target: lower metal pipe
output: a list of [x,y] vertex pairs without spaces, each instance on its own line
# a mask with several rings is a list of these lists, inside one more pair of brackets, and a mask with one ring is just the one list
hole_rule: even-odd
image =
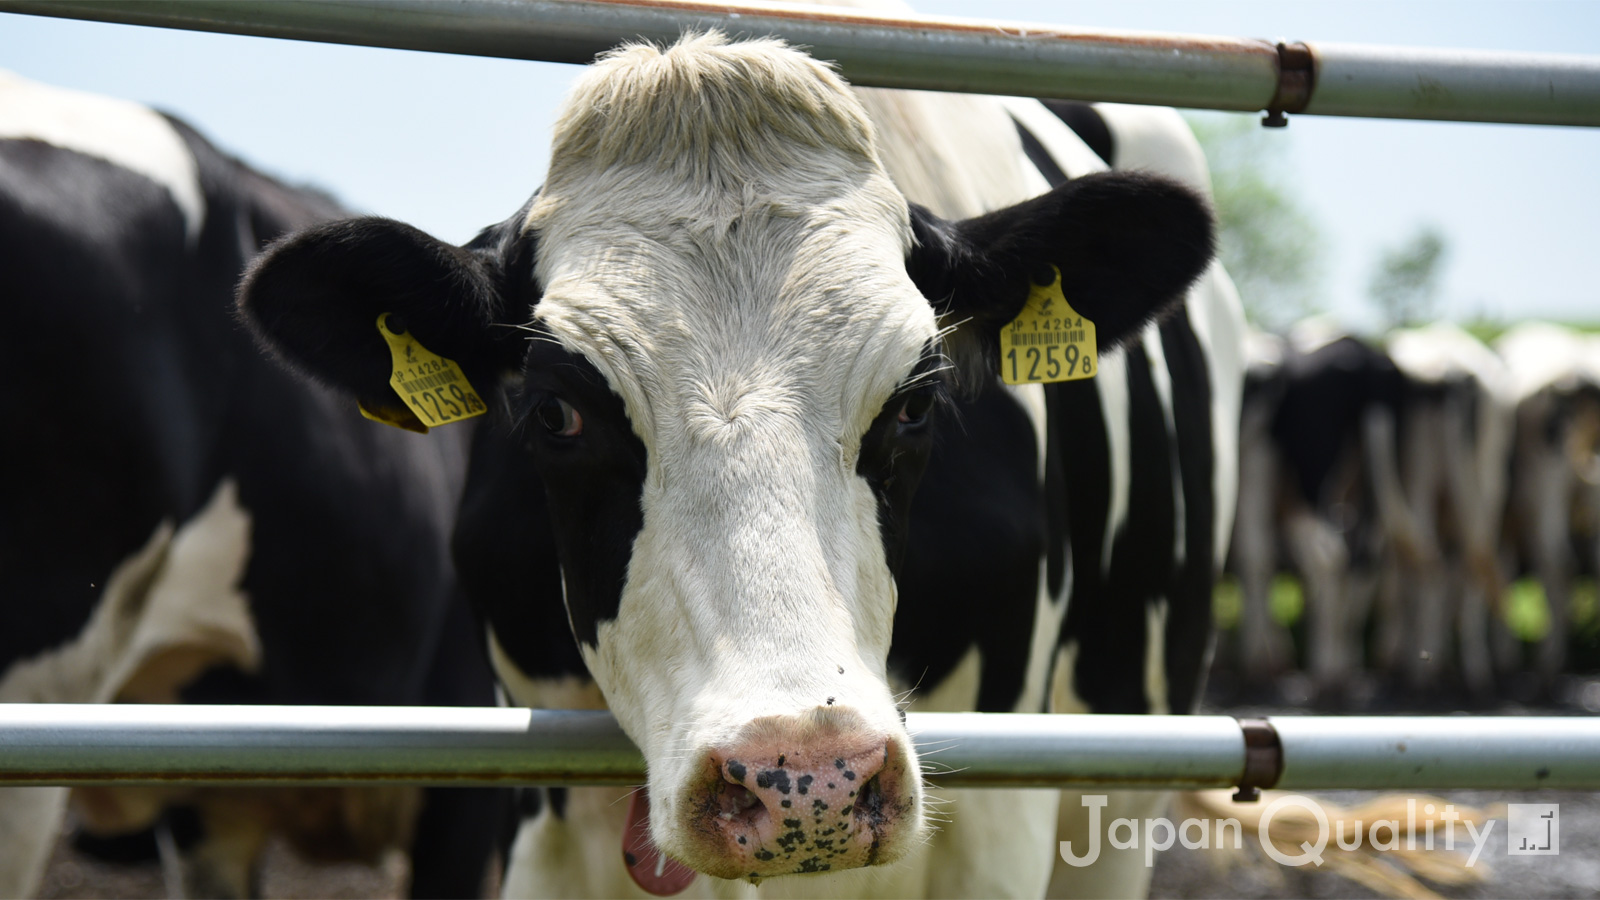
[[[0,704],[0,785],[316,785],[394,783],[441,785],[632,785],[644,782],[644,760],[608,713],[488,708],[316,707]],[[1259,772],[1281,772],[1274,786],[1291,789],[1600,789],[1600,718],[1535,718],[1282,717],[1270,719],[1282,760],[1256,761],[1246,777],[1246,740],[1239,720],[1223,716],[1106,716],[913,713],[906,718],[929,778],[942,787],[1018,787],[1186,789],[1250,784],[1273,787]]]

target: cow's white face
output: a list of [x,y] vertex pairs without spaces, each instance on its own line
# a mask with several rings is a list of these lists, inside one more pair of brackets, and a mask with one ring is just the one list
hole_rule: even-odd
[[[742,878],[887,861],[909,845],[920,827],[918,768],[885,675],[895,600],[879,494],[869,479],[883,461],[861,459],[869,430],[916,431],[921,410],[898,420],[909,398],[915,407],[938,335],[934,312],[906,272],[912,241],[906,203],[878,165],[864,113],[833,76],[804,56],[703,38],[667,51],[636,49],[602,64],[582,81],[558,133],[552,174],[525,225],[540,235],[536,277],[545,290],[535,310],[524,397],[537,459],[551,491],[552,512],[561,533],[568,606],[591,672],[649,764],[652,832],[665,852],[711,874]],[[755,68],[827,100],[810,110],[779,110],[790,133],[732,134]],[[574,483],[632,467],[638,495],[611,495],[641,511],[636,535],[610,525],[587,529],[582,510],[607,501]],[[804,794],[761,788],[756,778],[766,770],[811,779]],[[686,93],[681,97],[633,90],[642,70]],[[725,107],[704,98],[717,78],[729,84]],[[671,122],[670,134],[638,134],[644,123]],[[595,469],[594,452],[619,454],[617,465]],[[570,384],[580,358],[590,384]],[[675,109],[698,107],[698,115],[679,121]],[[625,574],[598,571],[625,559]]]
[[[365,218],[311,228],[272,248],[245,277],[240,304],[269,347],[395,422],[409,416],[389,385],[390,355],[374,324],[380,313],[397,313],[424,346],[459,363],[479,389],[509,380],[514,432],[479,439],[494,461],[476,458],[470,478],[481,496],[503,487],[518,515],[549,516],[570,624],[589,669],[649,764],[650,834],[667,853],[712,876],[749,878],[890,862],[918,841],[923,825],[918,765],[887,684],[886,664],[897,595],[892,569],[909,527],[909,507],[930,446],[944,347],[971,374],[997,353],[1000,329],[1020,313],[1031,279],[1056,271],[1076,310],[1096,323],[1102,351],[1123,342],[1179,297],[1210,260],[1213,233],[1206,203],[1177,184],[1141,174],[1088,175],[1014,207],[951,223],[907,203],[879,166],[872,127],[860,104],[828,69],[780,43],[697,36],[666,50],[634,46],[607,57],[580,80],[558,128],[548,182],[530,207],[458,248],[397,222]],[[528,620],[516,610],[488,610],[497,635]],[[494,532],[476,519],[461,535]]]

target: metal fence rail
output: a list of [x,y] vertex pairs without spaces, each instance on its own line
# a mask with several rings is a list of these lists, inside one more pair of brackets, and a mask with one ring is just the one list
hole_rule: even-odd
[[1245,111],[1267,109],[1310,114],[1559,125],[1600,126],[1600,58],[1588,56],[1410,48],[1309,42],[1283,45],[1259,39],[1075,29],[1063,26],[925,16],[897,17],[847,9],[690,0],[143,0],[0,0],[1,11],[284,38],[486,56],[581,63],[625,39],[671,40],[687,29],[720,28],[732,34],[781,36],[839,64],[849,80],[861,85],[1124,102]]
[[[168,784],[285,785],[399,783],[465,785],[518,784],[633,785],[644,781],[643,759],[608,713],[516,709],[0,704],[0,785]],[[1247,779],[1245,725],[1227,716],[1078,716],[911,713],[907,722],[934,782],[946,787],[1210,788],[1235,786]],[[1283,717],[1269,720],[1277,743],[1266,769],[1282,771],[1275,786],[1287,789],[1600,789],[1600,718],[1525,718]]]

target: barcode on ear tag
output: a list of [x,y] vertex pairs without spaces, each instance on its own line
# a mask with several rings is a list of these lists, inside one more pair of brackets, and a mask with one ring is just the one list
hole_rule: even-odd
[[[457,363],[427,350],[404,328],[392,328],[391,313],[382,313],[377,320],[377,327],[391,351],[392,361],[391,386],[406,408],[426,428],[449,424],[482,415],[488,407],[475,392]],[[387,411],[377,416],[363,409],[363,415],[401,428],[407,426],[395,420],[399,417]]]
[[1053,280],[1048,286],[1032,284],[1028,298],[1019,316],[1003,328],[1000,335],[1001,377],[1005,383],[1015,385],[1052,383],[1092,378],[1098,371],[1096,327],[1094,323],[1074,310],[1062,294],[1060,270],[1052,266]]

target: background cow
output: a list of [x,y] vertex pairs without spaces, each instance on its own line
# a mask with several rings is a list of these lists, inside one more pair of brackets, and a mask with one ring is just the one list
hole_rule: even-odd
[[1293,665],[1295,654],[1286,630],[1271,618],[1269,606],[1270,588],[1285,558],[1280,537],[1280,484],[1286,464],[1273,440],[1272,425],[1284,388],[1283,366],[1288,344],[1279,336],[1251,329],[1245,337],[1246,372],[1241,404],[1239,451],[1239,470],[1250,475],[1239,479],[1236,510],[1227,566],[1240,585],[1240,612],[1231,658],[1242,675],[1255,686],[1264,686]]
[[[1241,430],[1241,462],[1251,476],[1242,483],[1231,560],[1241,594],[1236,661],[1251,698],[1279,691],[1298,702],[1314,684],[1322,704],[1434,706],[1440,703],[1547,702],[1592,706],[1592,690],[1566,676],[1591,670],[1595,631],[1587,598],[1600,554],[1600,340],[1557,324],[1533,321],[1512,327],[1488,346],[1449,324],[1397,331],[1386,337],[1406,364],[1399,368],[1380,341],[1344,335],[1320,317],[1294,325],[1285,338],[1255,334]],[[1279,573],[1292,573],[1304,592],[1298,657],[1313,678],[1274,680],[1290,663],[1283,629],[1266,614],[1269,589],[1282,601],[1294,586]]]
[[1507,502],[1512,400],[1505,364],[1479,340],[1451,324],[1392,332],[1385,347],[1330,330],[1326,321],[1311,320],[1292,329],[1280,358],[1256,368],[1244,420],[1245,455],[1252,469],[1272,476],[1243,489],[1234,560],[1243,591],[1240,645],[1246,675],[1259,679],[1277,670],[1267,664],[1275,633],[1265,612],[1269,578],[1280,567],[1294,572],[1304,589],[1303,657],[1323,702],[1367,701],[1366,691],[1350,692],[1362,662],[1391,676],[1390,697],[1430,703],[1461,686],[1483,701],[1495,688],[1491,642],[1504,650],[1509,639],[1498,606],[1507,575],[1495,559]]
[[[1239,384],[1237,299],[1212,261],[1203,159],[1172,115],[1101,109],[1116,165],[1165,164],[1199,191],[1147,175],[1092,174],[1106,165],[1046,106],[965,97],[848,90],[829,69],[773,40],[731,43],[702,34],[667,49],[633,45],[611,54],[580,78],[560,120],[546,186],[514,216],[457,249],[395,221],[364,219],[311,228],[279,244],[251,270],[241,307],[283,357],[371,404],[386,401],[386,355],[372,320],[388,311],[493,398],[501,429],[479,433],[455,541],[459,569],[490,624],[491,657],[513,701],[546,706],[608,705],[647,756],[650,783],[623,807],[616,791],[547,791],[517,838],[508,895],[634,895],[618,856],[641,888],[669,893],[705,874],[762,883],[763,892],[989,895],[1042,893],[1052,870],[1058,794],[990,791],[950,797],[950,822],[928,835],[921,765],[900,722],[905,690],[917,709],[1185,712],[1196,701],[1208,647],[1210,583],[1230,529]],[[1103,350],[1093,381],[1010,389],[996,379],[1001,329],[1017,317],[1032,284],[1050,284],[1058,270],[1071,306],[1096,325]],[[1142,889],[1144,867],[1111,861],[1075,883],[1089,894]],[[829,885],[766,878],[896,862],[899,866],[831,873]],[[1143,327],[1199,279],[1192,301],[1157,326]],[[737,883],[698,878],[700,893],[738,892]],[[1067,803],[1074,827],[1087,811]]]
[[[351,417],[347,399],[292,377],[263,357],[233,312],[233,289],[246,261],[275,236],[340,213],[324,196],[279,185],[217,151],[186,125],[130,103],[56,89],[0,74],[0,267],[6,278],[0,356],[27,380],[12,402],[4,448],[9,478],[0,498],[0,591],[7,623],[0,631],[0,701],[393,704],[492,703],[492,686],[469,615],[456,600],[446,535],[464,474],[465,433],[423,439]],[[478,892],[496,825],[498,792],[384,790],[249,790],[91,789],[78,792],[80,821],[103,832],[146,828],[175,802],[196,811],[201,836],[187,854],[189,890],[205,897],[252,893],[256,855],[269,835],[280,834],[313,858],[374,858],[387,847],[417,842],[413,891],[461,896]],[[28,896],[55,838],[68,792],[46,788],[8,791],[0,802],[0,895]]]
[[1412,689],[1430,689],[1441,683],[1452,664],[1458,665],[1465,687],[1483,697],[1494,684],[1490,645],[1491,609],[1498,609],[1504,582],[1498,561],[1498,532],[1504,514],[1513,407],[1505,365],[1487,346],[1452,323],[1438,324],[1391,334],[1387,351],[1409,383],[1406,421],[1401,430],[1401,477],[1409,508],[1414,512],[1422,551],[1410,560],[1397,560],[1401,602],[1397,636],[1381,640],[1380,653],[1391,667],[1399,669]]
[[1511,329],[1494,343],[1509,371],[1516,418],[1503,546],[1511,558],[1510,572],[1530,571],[1542,586],[1547,605],[1548,626],[1536,653],[1535,668],[1547,692],[1566,665],[1574,577],[1580,573],[1600,574],[1600,341],[1552,324],[1535,322]]
[[1250,474],[1240,484],[1240,512],[1235,522],[1234,563],[1241,584],[1240,657],[1245,676],[1259,680],[1281,673],[1292,661],[1285,633],[1269,616],[1268,603],[1273,576],[1282,568],[1294,570],[1303,583],[1305,658],[1315,688],[1325,701],[1337,701],[1350,686],[1364,659],[1364,628],[1379,587],[1379,574],[1394,553],[1414,557],[1419,551],[1415,524],[1398,475],[1397,430],[1406,413],[1407,382],[1386,354],[1356,338],[1317,328],[1301,328],[1286,341],[1256,340],[1263,349],[1252,362],[1242,420],[1241,467]]

